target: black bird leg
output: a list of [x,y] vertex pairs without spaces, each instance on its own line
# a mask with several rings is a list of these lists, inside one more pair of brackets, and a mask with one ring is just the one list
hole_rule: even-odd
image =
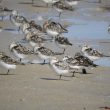
[[20,63],[22,61],[21,57],[20,59]]
[[82,73],[85,74],[87,74],[86,69],[82,69]]
[[34,4],[34,0],[32,0],[32,4]]
[[60,81],[62,76],[62,75],[60,75],[59,78]]
[[74,72],[75,74],[75,71],[71,72],[73,73],[72,76],[73,77],[75,77]]
[[61,12],[59,12],[59,19],[61,16]]
[[8,68],[7,75],[8,75],[10,70]]
[[18,28],[18,33],[20,30],[20,25]]

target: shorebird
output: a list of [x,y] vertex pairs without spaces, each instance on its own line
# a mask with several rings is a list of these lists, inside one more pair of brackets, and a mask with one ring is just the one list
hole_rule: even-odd
[[50,63],[49,63],[51,68],[60,76],[59,79],[61,79],[62,75],[63,75],[67,74],[72,73],[72,77],[74,77],[74,73],[75,73],[74,69],[71,68],[62,61],[60,61],[55,57],[54,57],[50,59]]
[[37,24],[36,23],[34,20],[32,20],[29,22],[30,26],[30,27],[34,28],[42,32],[43,30],[41,26]]
[[34,31],[34,29],[29,26],[31,25],[27,22],[28,23],[23,23],[22,27],[21,28],[22,31],[25,35],[29,33]]
[[91,68],[99,66],[95,64],[94,65],[93,61],[92,61],[87,57],[83,56],[82,54],[78,52],[78,53],[75,54],[74,58],[69,56],[65,56],[63,59],[63,61],[67,64],[72,68],[77,69],[77,70],[82,69],[82,73],[86,74],[87,72],[86,73],[86,68],[91,67]]
[[38,33],[43,33],[43,30],[41,26],[36,24],[34,20],[31,20],[33,21],[23,23],[22,27],[21,27],[23,32],[25,35],[31,32]]
[[55,2],[52,6],[59,12],[59,16],[60,18],[61,14],[64,10],[73,11],[73,10],[72,6],[67,6],[64,1],[57,1],[59,2]]
[[9,74],[10,69],[16,69],[16,65],[24,65],[24,64],[17,61],[6,55],[4,52],[0,52],[0,62],[1,66],[6,67],[4,68],[8,69],[7,74]]
[[18,11],[14,10],[13,10],[11,15],[10,16],[10,20],[14,25],[18,27],[18,32],[20,29],[20,28],[23,24],[28,22],[26,18],[23,16],[19,15]]
[[69,42],[68,38],[61,36],[57,36],[56,38],[55,36],[55,41],[57,45],[65,50],[68,46],[72,46],[73,44]]
[[55,52],[48,48],[42,46],[40,47],[41,46],[37,47],[37,45],[34,49],[34,53],[38,55],[40,58],[44,60],[44,62],[41,64],[45,64],[46,63],[46,59],[47,60],[57,55],[61,55],[65,53],[64,52],[60,53],[62,52]]
[[34,47],[38,45],[38,46],[42,46],[47,42],[52,40],[50,39],[49,39],[47,35],[44,34],[46,33],[42,33],[36,32],[38,33],[34,32],[36,33],[33,32],[29,32],[31,33],[26,34],[25,38],[29,43],[32,47]]
[[45,33],[46,32],[49,36],[55,37],[61,34],[62,33],[67,33],[69,31],[63,27],[60,23],[56,22],[55,22],[50,19],[51,20],[46,21],[43,25],[43,29]]
[[60,0],[41,0],[44,1],[47,5],[48,8],[48,4],[52,4],[59,1]]
[[28,48],[25,47],[19,43],[15,42],[12,42],[9,47],[11,52],[17,57],[21,60],[20,61],[21,63],[22,59],[26,58],[28,55],[32,55],[34,52]]
[[79,0],[65,0],[65,3],[69,5],[70,6],[72,6],[77,5]]
[[3,22],[4,18],[5,17],[11,13],[12,11],[13,10],[6,8],[8,7],[1,7],[0,5],[0,15]]
[[103,57],[110,57],[110,56],[105,55],[97,50],[87,45],[85,45],[81,48],[83,49],[81,50],[84,55],[85,56],[89,58],[90,60],[94,61],[99,59]]

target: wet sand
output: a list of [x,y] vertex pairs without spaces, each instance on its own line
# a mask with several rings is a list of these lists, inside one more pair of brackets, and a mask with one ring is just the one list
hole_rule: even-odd
[[[43,65],[35,64],[31,65],[17,66],[17,70],[11,70],[9,76],[4,74],[8,71],[7,70],[0,66],[0,110],[68,110],[105,110],[99,107],[110,106],[110,65],[106,66],[102,66],[103,62],[102,61],[102,65],[95,69],[89,69],[87,70],[88,74],[81,74],[81,70],[80,72],[75,74],[76,77],[71,77],[70,78],[71,74],[65,75],[67,76],[62,77],[62,80],[58,80],[59,76],[48,66],[50,65]],[[95,10],[91,12],[90,10],[86,13],[92,12],[89,14],[92,16],[85,16],[81,15],[81,10],[80,11],[76,10],[75,12],[64,12],[60,20],[56,17],[58,13],[56,11],[49,9],[51,8],[34,7],[30,4],[31,0],[24,0],[26,1],[18,0],[4,0],[2,3],[3,6],[6,6],[12,9],[17,9],[21,14],[25,16],[29,19],[35,19],[38,24],[42,24],[43,21],[40,21],[36,18],[40,15],[41,15],[43,16],[44,20],[54,16],[54,20],[55,19],[62,22],[65,25],[71,24],[74,26],[74,23],[78,24],[77,23],[72,21],[68,21],[69,18],[70,20],[70,16],[71,14],[74,19],[74,17],[82,19],[89,21],[93,20],[102,22],[105,21],[109,24],[109,20],[108,16],[101,16],[104,15],[106,11],[97,11]],[[70,54],[70,55],[74,56],[75,52],[81,51],[79,50],[81,49],[77,46],[84,43],[87,43],[97,48],[106,54],[110,55],[110,48],[109,50],[110,44],[110,38],[106,37],[100,38],[100,37],[96,39],[94,38],[79,38],[66,34],[68,35],[70,40],[74,45],[66,50],[66,54]],[[5,52],[9,55],[13,57],[15,57],[10,53],[9,48],[9,44],[13,41],[17,41],[24,37],[25,36],[21,33],[13,31],[3,31],[1,32],[0,33],[0,51],[4,51]],[[96,3],[80,2],[78,6],[75,8],[81,9],[84,7],[91,7],[95,8],[100,7],[100,4]],[[3,27],[5,29],[17,29],[15,25],[14,27],[10,22],[7,17],[4,21],[0,21],[0,27]],[[40,4],[40,2],[36,0],[35,6],[36,5],[45,5],[42,1]],[[51,47],[55,49],[56,51],[61,49],[56,48],[52,45]],[[50,47],[51,43],[47,45]],[[22,2],[27,2],[27,4],[26,4]],[[65,24],[65,20],[66,20],[66,24]],[[108,57],[108,61],[110,60]],[[107,13],[109,13],[108,10]]]

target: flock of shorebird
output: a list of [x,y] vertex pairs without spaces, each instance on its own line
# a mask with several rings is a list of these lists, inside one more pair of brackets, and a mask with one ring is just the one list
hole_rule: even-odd
[[[64,75],[68,73],[72,73],[72,77],[74,77],[75,72],[80,69],[83,71],[81,72],[87,74],[86,69],[87,68],[91,68],[99,66],[95,64],[94,65],[94,61],[103,57],[110,57],[104,55],[95,49],[87,45],[85,45],[81,46],[82,50],[74,55],[76,56],[72,57],[64,54],[67,48],[68,47],[73,45],[69,40],[69,39],[63,36],[63,33],[68,33],[68,29],[66,29],[63,25],[58,22],[51,20],[53,19],[46,20],[43,24],[43,26],[38,25],[34,20],[29,21],[25,16],[20,15],[20,13],[19,12],[15,10],[11,10],[7,8],[1,7],[1,12],[6,13],[6,12],[10,12],[10,22],[18,28],[18,31],[22,31],[23,35],[24,33],[24,37],[23,40],[32,47],[30,48],[32,49],[25,47],[22,43],[18,41],[16,42],[12,42],[9,46],[10,52],[18,59],[19,57],[19,60],[17,60],[5,54],[7,53],[3,52],[0,52],[0,64],[8,70],[7,74],[9,74],[10,69],[15,69],[17,65],[23,65],[27,64],[23,62],[23,58],[24,59],[29,55],[34,55],[39,57],[44,61],[40,64],[49,64],[50,67],[59,75],[59,79],[61,79],[62,75]],[[57,0],[43,0],[48,3],[52,3],[52,6],[55,6],[60,13],[61,15],[61,10],[71,9],[72,11],[72,6],[76,4],[77,4],[78,1],[74,0],[66,0],[66,4],[70,5],[68,7],[68,9],[64,3],[63,5],[64,2]],[[64,50],[61,52],[56,52],[46,47],[45,44],[49,44],[47,43],[49,42],[57,44],[55,45],[62,48]],[[65,56],[61,59],[58,59],[59,54]],[[32,62],[28,62],[28,64],[32,64]],[[2,21],[4,18],[4,16],[2,16]],[[46,61],[48,60],[49,62]]]

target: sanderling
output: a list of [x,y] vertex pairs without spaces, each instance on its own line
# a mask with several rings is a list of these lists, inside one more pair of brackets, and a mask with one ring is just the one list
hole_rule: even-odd
[[16,69],[16,65],[21,65],[19,64],[23,65],[24,65],[24,64],[17,61],[8,56],[3,52],[0,52],[0,62],[1,66],[6,67],[4,68],[8,69],[7,74],[9,73],[10,69]]
[[40,47],[40,45],[38,48],[37,45],[34,49],[34,53],[38,55],[40,58],[44,60],[44,62],[41,64],[45,64],[45,61],[48,60],[48,59],[57,55],[61,55],[65,53],[61,52],[63,53],[59,52],[55,52],[50,49],[46,47],[42,47],[44,46]]
[[46,33],[42,33],[36,32],[38,33],[34,32],[36,33],[32,32],[29,32],[31,33],[26,34],[25,38],[29,43],[32,47],[34,47],[38,45],[38,46],[42,46],[47,42],[52,40],[46,37],[48,37],[48,36],[44,34]]
[[52,4],[59,1],[60,0],[41,0],[44,1],[47,5],[48,8],[48,4]]
[[13,42],[12,42],[9,47],[11,52],[17,57],[20,59],[20,63],[21,61],[21,60],[25,58],[29,55],[33,54],[34,52],[28,48],[27,48],[19,43]]
[[68,46],[72,46],[73,44],[69,42],[68,38],[61,36],[57,36],[56,38],[55,36],[55,41],[58,46],[62,48],[64,48],[64,51]]
[[72,6],[77,5],[79,0],[65,0],[66,3],[70,6]]
[[23,16],[19,15],[18,11],[15,10],[14,9],[10,15],[10,20],[14,25],[18,27],[18,32],[20,29],[20,27],[24,24],[22,23],[27,23],[28,22],[26,18]]
[[60,61],[55,57],[54,57],[50,59],[50,64],[49,62],[50,66],[50,68],[51,66],[53,70],[60,76],[59,79],[61,79],[62,75],[69,74],[69,73],[73,73],[72,76],[73,77],[74,77],[74,73],[75,73],[74,69],[71,68],[62,61]]
[[59,2],[55,2],[52,6],[59,12],[59,16],[60,18],[61,14],[64,10],[73,11],[73,8],[70,6],[66,6],[65,2],[63,1],[57,1]]
[[30,22],[23,23],[23,24],[21,28],[21,29],[25,35],[31,32],[36,33],[42,33],[43,31],[42,27],[39,25],[35,24],[33,20]]
[[6,8],[8,7],[1,7],[0,5],[0,15],[2,19],[3,22],[4,17],[8,16],[12,11],[13,10]]
[[57,36],[62,33],[67,33],[69,31],[63,27],[60,23],[52,21],[53,20],[49,20],[47,21],[43,24],[43,30],[49,35],[53,37]]
[[92,68],[98,66],[92,62],[94,61],[92,61],[87,57],[83,56],[82,54],[78,52],[78,53],[75,54],[74,58],[69,56],[65,56],[63,59],[63,61],[67,64],[72,68],[77,69],[77,70],[82,69],[82,73],[86,74],[87,73],[86,70],[87,67],[91,67]]
[[29,22],[30,26],[30,27],[34,28],[42,32],[43,30],[41,26],[37,24],[36,23],[34,20],[32,20]]
[[97,60],[103,57],[110,57],[110,56],[105,55],[102,53],[91,47],[86,45],[85,44],[82,48],[82,50],[81,50],[84,55],[93,61]]

